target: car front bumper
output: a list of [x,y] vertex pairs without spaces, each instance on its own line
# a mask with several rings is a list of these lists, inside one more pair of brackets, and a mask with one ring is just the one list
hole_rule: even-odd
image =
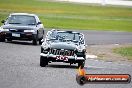
[[18,33],[20,32],[16,33],[9,32],[5,33],[5,37],[6,39],[19,40],[31,40],[36,39],[36,34],[30,33],[23,33],[25,32]]
[[68,61],[60,60],[56,60],[58,55],[59,57],[60,55],[47,54],[41,53],[40,56],[45,57],[48,61],[59,62],[64,62],[77,63],[80,61],[84,61],[86,59],[82,57],[72,56],[61,56],[63,57],[67,57],[68,59]]

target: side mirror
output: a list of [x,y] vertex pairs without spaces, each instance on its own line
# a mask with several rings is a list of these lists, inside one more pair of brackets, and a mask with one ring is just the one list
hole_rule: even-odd
[[5,23],[5,20],[2,20],[1,23]]
[[38,22],[37,25],[42,24],[41,22]]
[[44,39],[42,39],[41,42],[44,42]]

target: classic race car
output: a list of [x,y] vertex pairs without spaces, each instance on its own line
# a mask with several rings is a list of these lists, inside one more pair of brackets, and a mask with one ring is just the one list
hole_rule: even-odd
[[50,62],[64,62],[72,64],[74,64],[78,63],[78,67],[84,67],[86,58],[86,53],[85,55],[86,51],[85,44],[84,35],[81,33],[70,31],[61,31],[53,29],[50,31],[48,31],[46,37],[43,42],[41,46],[40,62],[40,66],[43,67],[45,67]]

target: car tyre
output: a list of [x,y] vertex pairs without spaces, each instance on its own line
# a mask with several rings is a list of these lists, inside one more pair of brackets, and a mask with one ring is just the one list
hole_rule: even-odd
[[9,38],[8,40],[7,38],[7,42],[11,42],[13,40]]
[[5,42],[5,38],[0,38],[0,42]]
[[85,61],[81,61],[79,62],[78,63],[78,67],[82,66],[80,67],[83,68],[85,64]]
[[48,65],[48,61],[46,60],[47,59],[41,56],[40,59],[40,66],[42,67],[46,67],[44,66]]
[[37,45],[37,39],[33,39],[33,45]]
[[39,45],[43,44],[42,43],[40,38],[39,41]]

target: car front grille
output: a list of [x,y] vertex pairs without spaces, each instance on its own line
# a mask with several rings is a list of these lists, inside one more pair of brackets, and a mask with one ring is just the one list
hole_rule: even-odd
[[74,54],[74,50],[69,50],[57,49],[50,49],[50,52],[49,53],[54,55],[58,55],[69,56],[73,56]]
[[24,32],[24,29],[16,29],[12,30],[10,29],[11,32]]

